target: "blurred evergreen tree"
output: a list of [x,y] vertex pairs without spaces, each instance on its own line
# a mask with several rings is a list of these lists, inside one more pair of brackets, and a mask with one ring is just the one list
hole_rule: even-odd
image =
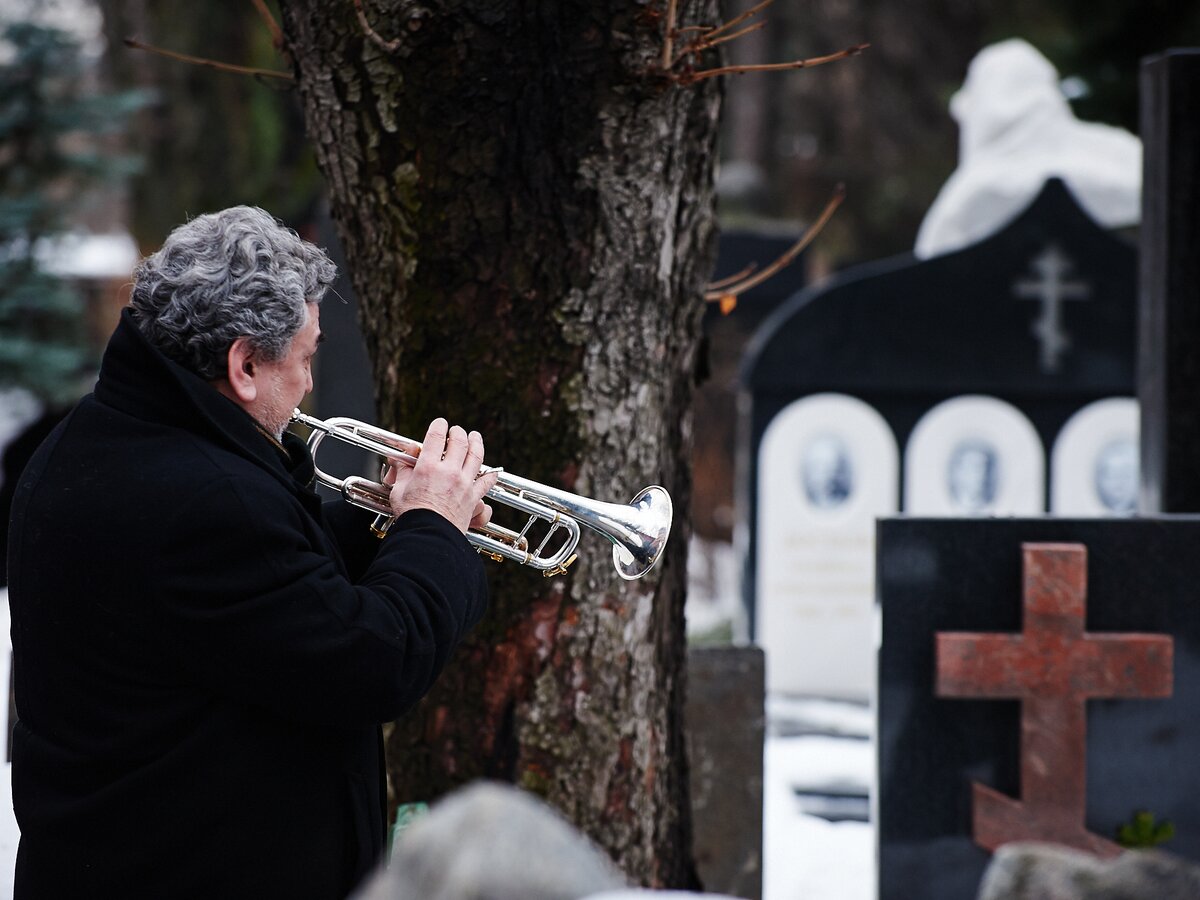
[[998,5],[995,14],[995,37],[1023,36],[1037,47],[1055,64],[1063,78],[1077,80],[1078,94],[1070,97],[1074,110],[1081,119],[1103,122],[1137,132],[1140,122],[1138,113],[1140,68],[1143,58],[1174,48],[1200,46],[1200,4],[1168,0],[1142,0],[1137,4],[1124,0],[1040,0],[1023,0],[1019,3]]
[[115,134],[142,100],[136,92],[102,95],[87,88],[84,62],[78,41],[62,31],[27,22],[6,25],[0,39],[6,52],[0,66],[0,385],[26,387],[53,407],[77,398],[82,377],[95,361],[89,358],[83,299],[73,286],[49,271],[39,257],[48,240],[61,232],[89,186],[126,175],[135,167],[131,159],[108,151],[104,136]]

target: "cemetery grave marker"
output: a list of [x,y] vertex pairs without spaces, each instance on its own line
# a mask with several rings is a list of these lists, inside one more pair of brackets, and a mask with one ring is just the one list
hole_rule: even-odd
[[1142,512],[1200,512],[1200,468],[1195,465],[1200,444],[1200,416],[1196,416],[1197,384],[1200,367],[1200,271],[1200,167],[1200,49],[1173,50],[1143,61],[1140,84],[1141,132],[1145,146],[1143,211],[1140,238],[1139,373],[1138,396],[1144,415],[1141,433]]
[[[1170,822],[1174,832],[1165,850],[1193,863],[1200,859],[1200,774],[1194,760],[1200,743],[1200,617],[1195,599],[1200,516],[1178,515],[1167,518],[984,520],[887,520],[878,527],[878,576],[883,632],[879,667],[878,772],[879,899],[936,900],[974,896],[991,847],[1020,830],[1049,826],[1055,837],[1103,851],[1130,821]],[[1196,406],[1197,343],[1200,338],[1200,263],[1194,249],[1200,233],[1200,116],[1200,50],[1167,52],[1142,64],[1142,134],[1145,144],[1138,349],[1140,428],[1128,408],[1105,402],[1083,407],[1061,431],[1053,468],[1075,466],[1095,474],[1094,501],[1109,489],[1099,487],[1099,463],[1107,453],[1117,481],[1128,480],[1130,434],[1141,434],[1142,512],[1200,511],[1200,481],[1195,464],[1200,438]],[[989,667],[977,660],[968,679],[950,661],[981,639],[1011,654],[1007,664]],[[1057,573],[1049,584],[1027,583],[1020,610],[1019,554],[1029,569],[1050,558]],[[1129,507],[1127,488],[1113,489],[1104,505]],[[1041,609],[1032,630],[1019,619],[1026,608]],[[1073,506],[1085,492],[1075,483],[1061,506]],[[957,695],[979,691],[988,682],[993,696],[982,700]],[[1093,657],[1082,673],[1076,654],[1089,646]],[[1057,682],[1058,699],[1032,697]],[[1111,652],[1128,656],[1109,670]],[[1043,654],[1030,653],[1040,632]],[[1003,821],[1021,804],[1018,821]]]
[[992,847],[1016,837],[1049,839],[1095,850],[1111,849],[1119,828],[1143,810],[1174,824],[1177,834],[1163,849],[1200,862],[1200,768],[1194,764],[1200,740],[1200,607],[1194,600],[1200,577],[1200,516],[1165,519],[952,519],[890,518],[878,523],[878,585],[883,634],[879,657],[876,801],[880,900],[954,900],[974,896]]
[[[752,638],[767,649],[767,691],[867,701],[874,679],[870,654],[849,654],[842,665],[802,665],[798,660],[823,658],[831,646],[875,647],[873,541],[870,521],[858,528],[864,552],[836,557],[840,566],[857,566],[823,589],[812,572],[826,571],[834,558],[826,551],[847,522],[834,512],[848,509],[849,485],[863,485],[872,471],[894,481],[889,487],[873,482],[864,520],[900,511],[941,515],[1033,515],[1048,509],[1047,454],[1071,416],[1098,400],[1130,398],[1134,391],[1136,253],[1132,244],[1100,227],[1083,212],[1061,181],[1051,178],[1031,205],[1005,228],[971,247],[922,261],[908,255],[856,268],[796,295],[766,320],[748,349],[742,373],[739,519],[746,524],[736,541],[743,571],[743,597]],[[820,516],[816,483],[797,488],[798,474],[838,455],[854,456],[854,482],[829,481],[828,516]],[[853,443],[839,432],[835,419],[849,427],[849,415],[829,417],[815,398],[839,398],[840,409],[870,410],[882,425],[870,439],[856,424]],[[950,478],[956,468],[980,487],[975,499],[962,492],[973,482]],[[1095,454],[1100,448],[1082,446],[1074,452]]]
[[1120,852],[1118,844],[1087,831],[1084,822],[1086,791],[1086,699],[1114,697],[1168,697],[1172,687],[1172,639],[1163,635],[1086,633],[1086,548],[1077,544],[1023,544],[1024,620],[1021,634],[940,632],[936,634],[936,694],[940,697],[1018,698],[1021,703],[1020,741],[1021,797],[1016,801],[979,782],[973,782],[973,838],[986,851],[1015,840],[1046,840],[1109,857]]
[[1051,513],[1062,516],[1127,516],[1136,512],[1138,497],[1138,462],[1139,412],[1137,402],[1131,398],[1107,398],[1087,405],[1073,416],[1061,430],[1051,453]]
[[1045,452],[1036,429],[1024,414],[1010,404],[989,396],[965,395],[942,402],[927,413],[914,428],[906,449],[905,512],[923,515],[993,515],[1036,514],[1043,511]]
[[[872,568],[875,518],[896,510],[898,450],[883,417],[860,400],[838,394],[818,394],[795,402],[773,420],[759,450],[760,470],[769,489],[761,500],[760,522],[772,539],[761,543],[757,569],[763,585],[779,601],[762,608],[759,644],[765,650],[768,684],[830,684],[832,693],[853,697],[869,695],[872,687],[875,645],[862,637],[871,634],[874,615]],[[793,636],[806,632],[820,634],[822,639],[797,649]]]
[[1063,326],[1062,302],[1068,300],[1088,300],[1091,295],[1091,286],[1085,281],[1067,280],[1065,276],[1074,266],[1072,260],[1064,254],[1056,244],[1050,243],[1031,262],[1031,268],[1037,272],[1037,278],[1020,280],[1013,286],[1016,297],[1039,300],[1041,311],[1031,330],[1041,346],[1039,361],[1043,371],[1056,372],[1061,365],[1063,353],[1070,347],[1070,339]]

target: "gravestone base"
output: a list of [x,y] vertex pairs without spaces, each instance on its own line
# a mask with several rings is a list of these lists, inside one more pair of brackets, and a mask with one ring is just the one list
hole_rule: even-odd
[[998,233],[959,251],[920,261],[905,256],[854,267],[791,298],[757,332],[742,369],[741,469],[749,478],[744,492],[743,595],[753,639],[768,650],[768,691],[867,700],[874,683],[872,657],[875,644],[873,527],[876,517],[896,514],[954,516],[1129,515],[1137,492],[1137,420],[1135,400],[1136,251],[1132,244],[1101,227],[1087,215],[1061,180],[1049,179],[1033,202]]
[[763,846],[763,755],[765,734],[764,655],[760,648],[751,646],[693,647],[689,652],[686,718],[694,833],[693,850],[700,878],[706,890],[754,900],[761,898]]

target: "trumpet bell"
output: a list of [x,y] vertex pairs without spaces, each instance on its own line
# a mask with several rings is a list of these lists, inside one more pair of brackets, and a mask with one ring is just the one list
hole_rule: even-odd
[[613,542],[613,562],[619,576],[626,580],[636,580],[646,574],[657,562],[667,542],[673,518],[673,505],[669,494],[663,487],[652,485],[641,490],[629,504],[636,521],[636,527],[629,529],[624,540]]

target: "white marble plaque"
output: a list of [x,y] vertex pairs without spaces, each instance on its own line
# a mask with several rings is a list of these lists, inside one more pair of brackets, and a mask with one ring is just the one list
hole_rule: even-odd
[[865,700],[873,693],[875,673],[874,548],[875,518],[898,511],[898,448],[890,428],[880,414],[859,399],[839,394],[818,394],[798,400],[781,411],[766,429],[759,450],[755,622],[756,639],[766,652],[767,691]]
[[918,422],[909,440],[905,456],[904,511],[915,515],[948,516],[1035,515],[1044,512],[1045,452],[1037,432],[1027,417],[1013,406],[990,396],[966,395],[939,403]]
[[1051,510],[1057,516],[1127,516],[1136,513],[1139,485],[1139,410],[1137,401],[1131,398],[1108,398],[1086,405],[1067,421],[1056,438],[1051,459]]

